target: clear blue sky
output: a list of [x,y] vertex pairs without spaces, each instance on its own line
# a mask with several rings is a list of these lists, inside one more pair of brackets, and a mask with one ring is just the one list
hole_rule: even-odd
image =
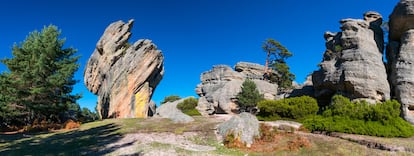
[[[83,93],[83,98],[77,102],[82,106],[94,110],[97,98],[87,90],[83,83],[83,75],[84,67],[96,44],[106,27],[113,21],[135,19],[135,24],[132,31],[133,35],[130,42],[143,38],[151,39],[162,50],[165,57],[165,76],[155,91],[153,99],[158,104],[166,95],[196,96],[194,89],[200,81],[200,74],[218,64],[226,64],[231,66],[240,61],[246,61],[264,64],[265,53],[261,49],[261,45],[265,39],[272,38],[279,41],[295,55],[287,61],[296,77],[296,81],[302,83],[307,75],[317,69],[317,65],[321,60],[325,49],[323,35],[325,31],[339,31],[339,20],[345,18],[362,18],[362,14],[366,11],[372,10],[380,12],[386,21],[398,0],[385,0],[381,1],[371,0],[316,0],[312,1],[306,0],[119,0],[115,1],[103,0],[97,1],[75,0],[65,1],[39,0],[35,1],[7,0],[0,2],[0,58],[11,57],[11,48],[13,44],[23,41],[30,31],[42,29],[44,25],[55,24],[62,30],[62,35],[67,41],[65,45],[78,49],[78,54],[82,56],[79,62],[81,66],[75,77],[80,81],[75,87],[75,93]],[[6,71],[5,65],[0,65],[0,71]]]

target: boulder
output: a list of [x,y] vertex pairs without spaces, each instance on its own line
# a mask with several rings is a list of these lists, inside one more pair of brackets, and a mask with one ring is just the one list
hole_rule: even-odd
[[260,128],[258,119],[253,115],[249,113],[244,112],[242,113],[234,116],[229,120],[219,125],[218,126],[218,133],[225,138],[227,135],[232,134],[234,135],[234,138],[239,138],[242,143],[246,144],[247,147],[250,147],[251,144],[253,144],[255,138],[256,138],[261,135],[260,134],[259,128]]
[[150,109],[150,100],[153,92],[161,80],[164,72],[163,61],[163,56],[160,50],[153,44],[151,40],[143,39],[139,40],[132,44],[127,42],[131,35],[130,31],[133,25],[133,19],[126,23],[119,21],[113,23],[108,26],[96,46],[96,48],[89,59],[84,72],[84,82],[86,86],[90,91],[98,96],[97,110],[102,118],[113,118],[148,117]]
[[[185,98],[173,102],[169,102],[162,104],[158,109],[157,107],[155,117],[167,118],[172,120],[175,123],[188,123],[193,121],[195,120],[191,117],[183,113],[182,112],[182,111],[177,108],[177,105],[182,102],[188,98]],[[191,97],[187,97],[189,98]]]
[[324,36],[326,40],[326,50],[324,54],[323,60],[319,65],[320,69],[312,74],[312,79],[315,92],[315,96],[320,104],[324,105],[329,103],[331,97],[335,94],[341,94],[353,100],[365,100],[368,102],[373,103],[390,99],[390,88],[388,83],[386,69],[383,60],[383,33],[380,27],[382,20],[382,16],[375,12],[368,12],[363,15],[365,20],[353,19],[345,19],[340,21],[342,32],[335,33],[327,32]]
[[413,124],[414,124],[414,43],[414,0],[401,0],[394,9],[390,16],[389,29],[389,42],[387,52],[387,58],[390,71],[389,72],[389,77],[390,83],[392,87],[392,94],[393,98],[397,99],[401,104],[401,109],[402,117],[406,120]]
[[202,83],[196,86],[196,92],[200,97],[198,103],[197,109],[203,116],[210,115],[216,113],[222,113],[233,114],[238,111],[238,107],[236,103],[236,98],[237,94],[241,91],[241,86],[245,79],[251,79],[256,85],[259,92],[264,95],[264,99],[275,99],[277,92],[277,84],[273,84],[263,79],[264,71],[264,66],[257,64],[245,62],[240,62],[236,64],[234,71],[230,66],[224,65],[220,65],[214,66],[212,70],[202,73],[200,78]]

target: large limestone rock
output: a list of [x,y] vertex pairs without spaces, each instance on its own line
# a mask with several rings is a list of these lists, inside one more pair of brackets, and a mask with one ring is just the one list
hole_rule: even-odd
[[149,40],[143,39],[139,40],[132,44],[128,43],[131,33],[130,31],[134,20],[130,20],[127,24],[121,21],[115,22],[109,25],[98,42],[95,50],[89,59],[84,72],[84,82],[86,86],[90,91],[98,96],[98,100],[97,109],[102,118],[111,118],[146,117],[154,112],[150,112],[152,106],[150,100],[153,92],[163,76],[164,71],[163,64],[163,56],[160,50]]
[[323,104],[329,103],[331,96],[335,94],[341,94],[353,100],[357,100],[362,99],[372,103],[378,101],[390,99],[390,88],[387,79],[387,75],[385,66],[383,62],[383,33],[380,27],[382,22],[382,16],[375,12],[368,12],[363,15],[365,20],[351,19],[340,20],[342,32],[335,33],[327,32],[324,36],[326,40],[326,50],[324,54],[323,60],[320,64],[320,70],[313,72],[312,79],[315,91],[315,97]]
[[196,89],[196,93],[200,96],[197,108],[202,115],[207,115],[217,113],[225,113],[232,114],[238,111],[238,107],[235,102],[237,94],[241,91],[241,86],[246,78],[251,79],[256,85],[260,93],[264,95],[264,98],[269,99],[275,99],[277,92],[277,85],[268,82],[262,79],[264,72],[264,67],[258,64],[243,62],[236,63],[235,70],[230,67],[226,65],[220,65],[214,66],[212,70],[205,72],[201,74],[201,84],[198,85]]
[[157,108],[155,117],[167,118],[172,120],[175,123],[188,123],[194,121],[194,120],[192,117],[185,114],[180,111],[177,107],[178,104],[191,97],[189,97],[187,98],[182,99],[172,102],[168,102],[164,104],[163,104],[158,108]]
[[392,88],[392,96],[396,99],[402,104],[401,108],[402,115],[404,119],[414,124],[414,0],[401,0],[394,9],[390,16],[389,27],[389,43],[387,51],[387,58],[389,66],[390,72],[389,78]]
[[245,144],[248,148],[254,141],[254,139],[260,136],[259,127],[259,122],[257,118],[253,115],[249,113],[244,112],[239,115],[234,116],[229,120],[223,123],[218,126],[218,132],[220,135],[225,137],[226,135],[233,134],[235,139],[236,138],[240,138],[239,142],[240,141]]

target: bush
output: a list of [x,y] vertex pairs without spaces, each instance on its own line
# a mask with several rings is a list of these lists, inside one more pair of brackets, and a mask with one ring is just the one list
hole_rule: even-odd
[[311,131],[315,131],[338,132],[385,137],[409,137],[414,135],[414,127],[399,116],[400,112],[400,104],[394,100],[388,100],[382,103],[373,104],[369,104],[363,101],[361,102],[352,102],[348,99],[339,95],[337,95],[332,98],[332,104],[319,116],[315,116],[304,121],[304,126]]
[[173,102],[181,99],[182,98],[176,95],[169,95],[171,96],[166,96],[162,102],[159,104],[163,104],[169,102]]
[[316,115],[317,112],[319,108],[318,107],[317,101],[315,99],[308,96],[303,96],[301,97],[296,97],[279,100],[265,100],[258,103],[259,112],[257,116],[259,120],[277,120],[283,118],[285,118],[299,120],[303,119],[311,115]]
[[181,110],[184,113],[188,115],[193,116],[202,115],[194,108],[197,106],[198,100],[196,98],[192,97],[185,99],[184,101],[178,104],[177,103],[177,108]]

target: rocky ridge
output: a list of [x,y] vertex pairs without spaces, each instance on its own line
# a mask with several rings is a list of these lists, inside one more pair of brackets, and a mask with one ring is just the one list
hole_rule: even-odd
[[163,60],[163,56],[161,52],[151,40],[143,39],[139,40],[132,44],[128,43],[131,33],[134,20],[131,20],[126,23],[119,21],[113,23],[108,26],[96,46],[95,50],[89,59],[84,72],[84,82],[86,86],[90,91],[98,96],[97,110],[102,118],[117,118],[140,117],[145,117],[153,115],[154,103],[150,101],[153,92],[162,78],[164,73]]

